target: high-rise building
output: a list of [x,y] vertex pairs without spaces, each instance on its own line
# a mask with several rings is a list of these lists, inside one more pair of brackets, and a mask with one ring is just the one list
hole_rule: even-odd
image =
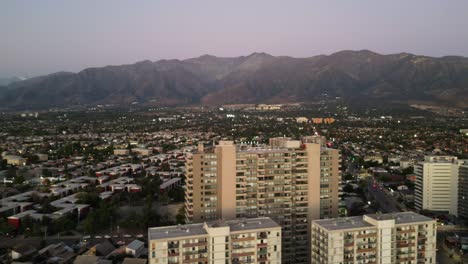
[[468,219],[468,161],[464,161],[460,163],[459,169],[459,173],[458,200],[458,216],[463,218]]
[[311,252],[311,263],[331,264],[377,263],[385,264],[402,263],[436,263],[436,220],[411,212],[402,212],[390,214],[376,214],[344,218],[317,220],[312,221]]
[[222,221],[220,220],[212,222],[151,228],[148,231],[148,251],[149,264],[181,264],[185,263],[208,264],[240,264],[242,263],[281,264],[281,227],[269,218],[256,218],[249,219]]
[[256,147],[245,147],[237,146],[228,141],[221,141],[213,150],[205,150],[201,147],[198,152],[188,157],[186,169],[186,221],[191,222],[199,222],[207,220],[245,218],[268,216],[282,226],[283,235],[282,250],[283,263],[308,263],[309,257],[308,242],[310,221],[314,219],[338,217],[338,196],[340,176],[340,154],[338,150],[324,148],[318,144],[302,144],[298,141],[287,141],[278,139],[271,141],[274,146]]
[[458,186],[459,182],[458,178],[459,172],[459,163],[456,156],[425,156],[424,161],[417,163],[414,169],[416,175],[415,190],[415,207],[419,210],[444,211],[454,215],[458,215]]

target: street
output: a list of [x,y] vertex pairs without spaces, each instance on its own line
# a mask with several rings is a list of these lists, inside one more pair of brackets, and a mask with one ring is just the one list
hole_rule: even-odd
[[394,198],[389,196],[382,185],[380,184],[375,185],[373,180],[367,180],[367,185],[368,195],[370,199],[368,200],[373,200],[379,204],[380,211],[383,213],[387,213],[400,212],[397,201]]

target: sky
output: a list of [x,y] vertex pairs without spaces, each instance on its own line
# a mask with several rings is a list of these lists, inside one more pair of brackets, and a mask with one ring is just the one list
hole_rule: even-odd
[[208,54],[219,56],[239,56],[259,52],[297,57],[307,57],[323,54],[329,54],[342,50],[356,50],[367,49],[384,54],[403,52],[432,56],[459,55],[468,57],[468,0],[393,0],[389,1],[367,0],[234,0],[144,0],[138,1],[124,0],[84,0],[74,1],[52,0],[31,1],[21,0],[0,0],[0,77],[22,76],[31,77],[61,71],[77,72],[88,67],[128,64],[143,60],[182,59]]

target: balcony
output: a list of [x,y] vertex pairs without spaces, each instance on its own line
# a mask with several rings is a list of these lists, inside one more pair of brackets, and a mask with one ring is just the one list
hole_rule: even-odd
[[198,258],[188,259],[184,259],[183,262],[184,263],[201,262],[207,262],[208,260],[208,258],[206,257],[202,257],[204,258]]
[[242,253],[232,253],[232,257],[235,258],[250,256],[252,256],[256,254],[253,252],[244,252]]
[[194,247],[203,246],[207,246],[207,242],[205,241],[199,241],[201,242],[189,243],[183,244],[183,247]]
[[362,249],[357,249],[356,252],[359,253],[371,252],[376,251],[376,248],[360,248]]
[[376,237],[377,235],[377,233],[371,233],[367,234],[359,234],[355,236],[358,238],[363,238]]
[[231,241],[235,243],[235,242],[239,242],[250,241],[255,240],[255,237],[245,237],[243,238],[232,238]]
[[184,252],[183,253],[184,256],[198,254],[202,254],[207,253],[207,249],[201,249],[197,250]]
[[397,233],[401,234],[414,233],[416,230],[412,228],[410,229],[402,230],[398,230]]

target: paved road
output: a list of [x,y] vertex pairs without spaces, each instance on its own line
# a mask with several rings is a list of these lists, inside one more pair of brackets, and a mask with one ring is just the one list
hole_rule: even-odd
[[368,180],[367,184],[367,188],[369,196],[372,197],[375,202],[377,202],[380,206],[380,211],[382,211],[382,213],[387,213],[400,212],[400,211],[397,206],[397,203],[394,198],[388,195],[383,188],[382,186],[382,190],[379,186],[375,187],[373,185],[373,180]]

